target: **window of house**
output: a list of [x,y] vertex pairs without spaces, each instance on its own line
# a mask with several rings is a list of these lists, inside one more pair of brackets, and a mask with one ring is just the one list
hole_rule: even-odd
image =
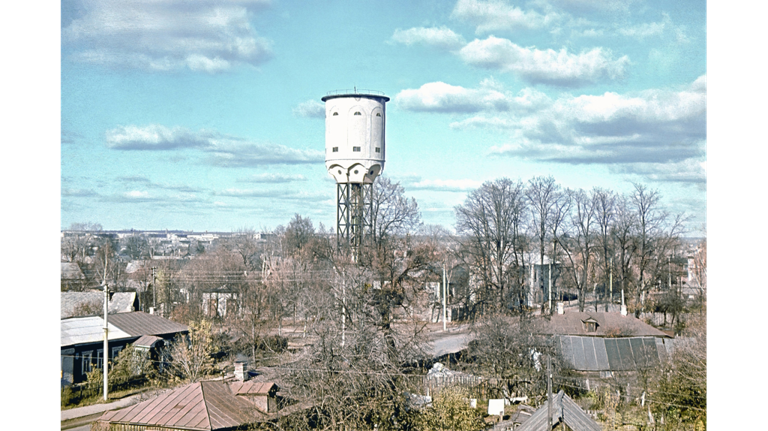
[[103,354],[102,356],[103,351],[102,349],[98,349],[97,351],[96,358],[96,367],[102,369],[103,369],[102,363],[103,359]]
[[338,147],[332,147],[332,152],[338,152]]
[[357,146],[354,146],[353,148],[353,152],[359,152],[361,151],[361,147]]
[[81,358],[81,370],[82,374],[84,374],[90,372],[92,368],[92,351],[88,351],[86,352],[82,352],[80,356]]
[[123,346],[118,346],[120,347],[113,347],[111,350],[111,358],[114,360],[119,354],[123,348]]

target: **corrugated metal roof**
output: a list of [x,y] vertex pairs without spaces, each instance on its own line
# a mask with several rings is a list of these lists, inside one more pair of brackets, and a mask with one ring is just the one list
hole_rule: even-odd
[[[188,331],[188,326],[180,324],[158,316],[140,312],[110,314],[108,318],[109,340],[113,340],[150,335],[162,335]],[[61,320],[61,346],[97,342],[103,340],[103,317],[96,316],[70,318]]]
[[[569,427],[574,430],[583,431],[602,431],[601,426],[582,410],[570,397],[561,390],[553,397],[552,420],[553,425],[557,424],[562,420]],[[519,426],[515,431],[539,431],[548,430],[548,421],[547,417],[548,409],[547,402],[545,402],[533,415]]]
[[[88,317],[84,317],[65,319],[61,319],[61,346],[65,346],[86,343],[97,342],[103,339],[103,317],[92,316]],[[108,339],[113,340],[127,338],[131,337],[131,335],[121,330],[108,320]]]
[[650,337],[608,338],[577,336],[559,336],[557,344],[560,349],[561,356],[570,367],[578,371],[635,371],[638,367],[643,368],[655,367],[668,358],[665,346],[671,344],[674,340]]
[[204,381],[190,384],[166,393],[156,398],[123,409],[105,412],[99,420],[115,423],[155,426],[181,429],[198,430],[215,430],[235,427],[254,422],[258,413],[251,403],[234,395],[226,384],[220,381]]
[[114,323],[119,328],[133,336],[150,335],[160,335],[188,331],[188,326],[180,324],[156,315],[139,312],[132,312],[128,313],[121,313],[109,316],[109,321]]
[[[78,306],[91,303],[95,305],[99,310],[103,310],[104,292],[61,292],[61,318],[68,318],[73,316],[75,311]],[[117,292],[112,294],[108,307],[109,314],[135,311],[133,305],[136,298],[136,292]]]

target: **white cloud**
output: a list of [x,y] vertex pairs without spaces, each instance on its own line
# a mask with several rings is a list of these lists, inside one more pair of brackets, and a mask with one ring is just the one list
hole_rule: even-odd
[[672,24],[670,16],[664,12],[662,18],[661,22],[644,23],[628,26],[619,27],[618,32],[623,35],[643,39],[648,37],[661,36],[667,29],[672,28]]
[[446,112],[461,113],[488,111],[529,110],[548,102],[548,98],[544,93],[531,89],[521,90],[516,96],[504,90],[502,86],[492,79],[486,79],[480,83],[480,87],[474,89],[451,85],[443,82],[435,82],[424,84],[418,89],[408,89],[400,91],[395,97],[395,102],[400,108],[413,111]]
[[107,146],[116,150],[153,151],[167,151],[188,149],[201,151],[210,154],[205,162],[222,167],[242,167],[275,164],[298,164],[317,163],[323,160],[324,152],[311,149],[298,149],[271,143],[258,143],[212,131],[202,130],[195,132],[180,127],[170,128],[158,125],[143,126],[123,126],[107,131],[106,136]]
[[562,17],[555,13],[541,14],[532,10],[525,11],[502,0],[492,0],[488,1],[476,0],[458,0],[450,17],[470,22],[476,25],[476,34],[485,34],[495,31],[512,31],[522,29],[538,29],[557,21]]
[[417,181],[406,184],[409,190],[422,190],[445,191],[464,191],[476,189],[482,185],[481,181],[466,179],[453,180],[429,179],[420,179]]
[[439,27],[432,27],[428,28],[422,27],[411,28],[406,30],[396,29],[391,39],[395,42],[407,45],[408,46],[421,44],[441,49],[450,50],[458,49],[466,43],[463,37],[444,26]]
[[514,73],[529,82],[563,86],[575,86],[597,81],[606,78],[614,79],[622,77],[630,59],[626,55],[614,60],[609,49],[596,48],[577,54],[570,53],[564,48],[559,51],[520,47],[506,39],[491,36],[484,40],[474,40],[460,50],[459,55],[466,63],[485,68]]
[[309,100],[299,104],[293,111],[294,115],[302,117],[313,118],[325,118],[325,105],[319,101],[315,100]]
[[73,50],[71,58],[76,61],[94,63],[114,67],[125,67],[164,71],[186,68],[195,71],[214,73],[227,70],[238,64],[259,65],[271,57],[271,41],[257,35],[249,21],[249,16],[270,2],[263,0],[243,0],[225,3],[218,3],[205,1],[193,2],[178,0],[123,0],[116,2],[104,0],[83,0],[84,15],[73,18],[62,30],[62,42],[64,47]]
[[261,174],[253,175],[238,181],[244,182],[265,183],[284,183],[298,181],[306,181],[306,177],[300,174],[293,174],[271,173],[265,173]]
[[[657,164],[684,163],[692,169],[698,165],[706,151],[706,76],[702,76],[683,89],[654,89],[626,95],[609,92],[599,95],[562,96],[544,109],[522,115],[500,116],[495,118],[475,117],[451,125],[455,128],[478,126],[493,126],[510,129],[509,142],[489,148],[489,155],[521,157],[531,159],[574,164]],[[652,177],[650,170],[646,169],[641,173],[651,180],[677,181],[691,177],[685,175],[676,179],[671,176]]]
[[148,192],[144,191],[139,191],[133,190],[135,191],[130,191],[125,193],[125,197],[130,198],[145,198],[149,197],[149,196]]

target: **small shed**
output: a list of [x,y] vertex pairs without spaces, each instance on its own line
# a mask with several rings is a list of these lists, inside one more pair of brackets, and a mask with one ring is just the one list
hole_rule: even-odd
[[562,423],[570,430],[579,431],[602,431],[601,426],[577,405],[570,397],[561,390],[553,397],[552,406],[552,429],[548,425],[548,406],[546,402],[528,419],[523,422],[515,431],[551,431],[555,429]]

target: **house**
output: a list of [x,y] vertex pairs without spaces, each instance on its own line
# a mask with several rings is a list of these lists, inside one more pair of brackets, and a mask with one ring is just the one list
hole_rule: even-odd
[[[103,347],[103,316],[78,317],[66,318],[61,320],[61,385],[65,386],[81,382],[86,380],[86,374],[91,371],[93,367],[101,368],[104,356]],[[148,349],[159,346],[157,340],[142,337],[149,335],[161,338],[163,342],[171,340],[177,335],[188,333],[188,327],[161,317],[141,312],[128,312],[108,315],[108,338],[109,358],[114,359],[126,345],[138,342]]]
[[219,431],[240,429],[244,425],[255,422],[259,413],[247,399],[235,395],[224,381],[203,381],[189,384],[163,394],[153,399],[126,408],[106,412],[99,418],[98,423],[108,425],[109,429],[117,431],[172,430],[204,430]]
[[[157,397],[123,409],[105,412],[98,420],[97,424],[116,431],[175,430],[201,430],[222,431],[244,429],[250,424],[276,418],[277,405],[275,400],[276,384],[269,382],[247,382],[238,381],[230,383],[219,381],[203,381],[186,385],[165,393]],[[267,414],[267,405],[273,406],[271,411]]]
[[[561,390],[553,397],[551,409],[552,411],[552,427],[549,426],[548,415],[549,406],[547,402],[544,402],[541,407],[519,426],[514,431],[551,431],[557,429],[568,429],[578,431],[602,431],[602,427],[573,401],[573,400]],[[568,428],[562,428],[563,423]]]
[[549,335],[553,337],[554,343],[566,365],[575,371],[597,374],[601,377],[609,377],[613,372],[637,371],[655,367],[670,357],[674,347],[672,337],[666,333],[661,331],[630,315],[622,315],[618,313],[592,312],[566,312],[540,318],[534,323],[535,332],[541,335]]
[[86,280],[85,275],[77,263],[73,262],[61,262],[61,270],[60,274],[61,284],[61,290],[77,289],[81,289],[85,286]]
[[[82,315],[82,312],[86,311],[101,310],[97,313],[88,313],[91,314],[103,314],[103,310],[104,292],[91,291],[89,292],[61,292],[61,319]],[[116,292],[110,295],[108,306],[108,314],[132,312],[138,309],[138,300],[135,292]]]

